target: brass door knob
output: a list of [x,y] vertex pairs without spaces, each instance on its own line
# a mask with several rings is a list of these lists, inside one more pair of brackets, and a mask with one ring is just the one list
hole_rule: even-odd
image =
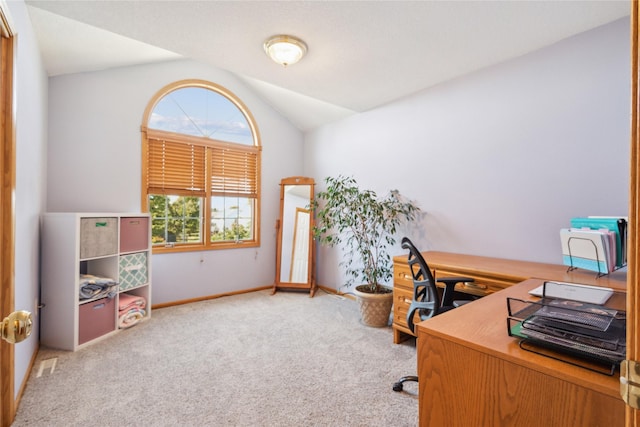
[[31,334],[33,321],[31,313],[27,311],[21,310],[12,313],[2,321],[0,329],[2,339],[12,344],[20,342],[27,338]]

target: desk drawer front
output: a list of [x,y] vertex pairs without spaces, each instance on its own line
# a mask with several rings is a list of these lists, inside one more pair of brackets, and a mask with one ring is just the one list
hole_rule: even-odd
[[460,284],[456,285],[456,290],[462,292],[482,296],[497,292],[511,286],[517,282],[510,281],[510,280],[476,274],[467,274],[463,272],[439,269],[436,272],[436,279],[442,277],[461,276],[474,278],[476,282],[465,284]]
[[[413,289],[413,281],[411,271],[408,265],[404,264],[394,263],[393,270],[394,275],[393,280],[394,287],[400,287],[412,291]],[[432,275],[436,272],[432,270]]]
[[394,317],[393,319],[394,323],[398,323],[406,327],[407,323],[406,318],[412,299],[412,292],[402,289],[394,288],[393,303],[394,311]]
[[393,280],[394,288],[399,287],[406,290],[413,290],[413,282],[410,270],[408,264],[399,264],[395,263],[393,267]]
[[[406,328],[408,327],[406,319],[409,311],[412,300],[413,290],[407,291],[402,289],[394,288],[393,315],[393,323],[400,326]],[[414,317],[414,323],[418,323],[420,320],[417,314]]]

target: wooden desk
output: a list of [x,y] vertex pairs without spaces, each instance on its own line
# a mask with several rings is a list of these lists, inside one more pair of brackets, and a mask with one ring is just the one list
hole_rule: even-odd
[[625,422],[624,404],[619,393],[619,374],[610,377],[524,350],[519,347],[517,339],[508,336],[506,319],[507,315],[506,297],[529,299],[528,291],[541,284],[542,280],[530,279],[425,321],[417,325],[417,349],[419,384],[419,426],[515,426],[519,427],[623,426]]
[[[474,278],[476,282],[456,285],[456,291],[477,296],[485,296],[500,291],[530,278],[542,278],[550,280],[597,285],[621,289],[626,289],[626,273],[620,271],[598,278],[595,272],[578,269],[568,272],[568,267],[563,265],[511,260],[479,256],[457,254],[444,252],[429,251],[422,253],[435,278],[451,276],[464,276]],[[406,318],[413,294],[413,284],[407,261],[407,255],[401,255],[393,258],[394,266],[394,276],[393,280],[394,290],[393,323],[394,343],[399,343],[408,336],[413,335],[407,326]]]

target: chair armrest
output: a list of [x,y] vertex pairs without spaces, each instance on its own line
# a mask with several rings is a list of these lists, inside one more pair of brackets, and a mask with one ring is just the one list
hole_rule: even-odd
[[454,300],[453,303],[453,307],[456,308],[457,308],[463,305],[473,302],[475,300]]
[[444,278],[439,278],[435,281],[446,284],[445,286],[442,298],[441,306],[452,306],[453,304],[454,293],[455,285],[458,283],[470,282],[474,282],[474,279],[469,277],[442,277]]

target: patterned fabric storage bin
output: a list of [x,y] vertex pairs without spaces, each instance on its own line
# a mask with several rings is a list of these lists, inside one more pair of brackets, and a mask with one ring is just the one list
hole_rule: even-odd
[[120,220],[120,252],[132,252],[146,250],[148,249],[149,235],[149,217],[122,217]]
[[118,222],[117,218],[101,218],[94,217],[90,218],[80,218],[80,259],[91,258],[116,254],[118,251]]
[[121,291],[133,288],[148,283],[147,252],[142,252],[140,253],[129,254],[120,256],[119,263],[119,283]]

